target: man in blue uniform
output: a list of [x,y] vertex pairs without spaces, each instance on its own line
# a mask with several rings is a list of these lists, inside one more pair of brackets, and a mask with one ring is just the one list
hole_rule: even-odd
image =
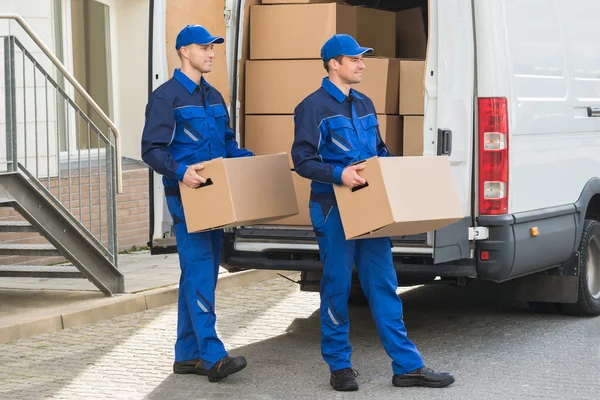
[[205,179],[199,176],[195,171],[203,169],[202,162],[221,157],[245,157],[254,155],[249,151],[239,148],[229,124],[229,115],[222,95],[205,80],[203,75],[211,71],[214,56],[213,45],[223,43],[224,39],[210,34],[204,27],[197,25],[188,25],[177,35],[176,46],[181,63],[181,69],[176,69],[172,78],[151,93],[146,109],[146,117],[142,140],[142,158],[153,170],[162,175],[168,208],[172,217],[180,261],[181,273],[179,287],[177,338],[175,348],[174,372],[180,374],[194,373],[208,376],[209,382],[217,381],[243,369],[247,365],[244,357],[229,357],[215,330],[215,295],[222,244],[223,230],[188,234],[178,185],[180,181],[193,188],[205,183]]
[[299,175],[311,180],[310,216],[317,239],[324,269],[321,284],[321,302],[320,313],[322,354],[331,371],[330,383],[335,390],[350,391],[358,389],[357,372],[352,369],[349,340],[348,300],[351,288],[352,270],[355,264],[363,290],[370,305],[376,327],[385,350],[392,360],[393,384],[400,387],[416,386],[445,387],[455,382],[453,376],[446,373],[437,373],[426,367],[415,345],[408,339],[402,316],[402,302],[396,293],[398,282],[392,259],[390,238],[346,240],[332,185],[344,185],[351,188],[366,183],[358,173],[364,166],[351,164],[374,156],[385,157],[391,155],[381,137],[373,103],[368,97],[351,88],[352,84],[361,83],[364,66],[361,55],[373,50],[362,47],[349,35],[335,35],[321,48],[321,56],[329,76],[323,79],[321,87],[301,102],[295,110],[295,137],[292,149],[294,166]]

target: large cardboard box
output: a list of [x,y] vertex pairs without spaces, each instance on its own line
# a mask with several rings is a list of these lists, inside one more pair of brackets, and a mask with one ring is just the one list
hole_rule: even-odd
[[425,24],[423,17],[423,13],[420,7],[401,11],[396,13],[396,57],[401,58],[411,58],[424,60],[426,58],[427,44]]
[[344,186],[334,186],[335,193],[339,208],[346,239],[357,239],[420,234],[442,228],[463,218],[455,182],[452,174],[450,162],[447,157],[395,157],[379,158],[375,157],[365,161],[365,169],[358,173],[366,180],[368,185],[358,190],[353,190]]
[[300,177],[296,172],[292,172],[294,190],[295,190],[296,199],[298,206],[298,214],[293,216],[269,222],[266,225],[278,225],[301,226],[307,226],[312,225],[309,212],[309,204],[311,188],[310,185],[310,180]]
[[399,115],[424,115],[424,91],[425,69],[425,62],[417,60],[400,60],[399,71],[400,71],[399,84]]
[[293,114],[296,107],[304,98],[321,86],[322,78],[327,75],[321,60],[264,60],[260,61],[246,61],[246,114]]
[[371,54],[379,56],[392,58],[396,57],[396,14],[393,12],[372,8],[362,7],[357,7],[357,12],[358,34],[356,38],[360,46],[374,48]]
[[207,184],[195,189],[190,188],[180,182],[180,188],[188,232],[194,232],[241,225],[259,223],[297,214],[298,210],[292,177],[288,165],[287,156],[283,154],[227,159],[220,158],[204,163],[205,168],[197,173],[207,179]]
[[320,59],[320,49],[327,40],[336,33],[345,33],[357,37],[357,12],[356,7],[335,3],[327,4],[257,5],[251,7],[250,24],[250,58],[255,60],[262,59]]
[[403,150],[402,155],[407,156],[422,156],[424,149],[424,116],[403,116]]
[[[294,167],[291,158],[291,149],[294,138],[294,120],[293,115],[246,115],[245,142],[245,147],[252,151],[257,155],[277,154],[285,152],[288,153],[290,169]],[[402,155],[402,117],[395,115],[377,115],[380,126],[380,132],[384,141],[392,153],[397,156]]]
[[288,154],[289,166],[293,170],[293,163],[291,157],[291,149],[294,138],[294,122],[293,115],[247,115],[245,123],[245,147],[253,152],[257,155],[275,154],[284,152]]
[[[302,100],[321,86],[323,77],[328,76],[321,60],[255,60],[246,62],[246,114],[293,114],[296,107]],[[399,63],[398,59],[376,58],[365,58],[364,62],[366,67],[363,73],[363,81],[359,84],[353,85],[354,89],[368,96],[373,101],[377,114],[398,114],[399,107],[398,102]]]
[[398,156],[403,155],[402,134],[403,130],[402,117],[395,115],[379,115],[377,116],[380,127],[380,131],[382,138],[388,149],[393,155]]
[[399,75],[399,60],[386,58],[374,58],[366,57],[363,59],[365,66],[363,73],[363,81],[359,84],[353,85],[354,89],[368,96],[373,102],[375,109],[378,114],[398,114],[398,108],[395,108],[399,101],[398,95]]
[[344,0],[262,0],[262,4],[302,4],[323,3],[332,3],[336,2],[339,3],[343,3],[346,1]]

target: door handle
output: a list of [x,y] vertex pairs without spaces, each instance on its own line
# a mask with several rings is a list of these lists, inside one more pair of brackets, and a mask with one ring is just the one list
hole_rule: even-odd
[[600,107],[588,107],[587,110],[588,117],[600,117]]
[[437,155],[450,155],[452,152],[452,131],[448,129],[438,129],[437,151]]

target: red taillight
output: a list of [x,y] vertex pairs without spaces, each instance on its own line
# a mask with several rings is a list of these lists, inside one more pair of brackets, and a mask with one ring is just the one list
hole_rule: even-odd
[[508,192],[509,186],[508,177],[509,167],[508,150],[509,146],[508,125],[508,111],[506,98],[479,98],[479,215],[496,215],[508,213]]

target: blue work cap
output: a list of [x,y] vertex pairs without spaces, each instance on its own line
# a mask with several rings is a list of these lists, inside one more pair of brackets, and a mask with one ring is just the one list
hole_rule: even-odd
[[340,55],[354,57],[373,51],[373,49],[359,46],[358,42],[351,36],[346,34],[336,34],[326,41],[321,50],[321,57],[324,62]]
[[186,25],[179,33],[176,39],[176,50],[179,50],[182,46],[186,46],[191,44],[206,45],[214,43],[219,44],[224,43],[224,38],[217,36],[213,36],[209,33],[207,29],[202,26],[198,25]]

